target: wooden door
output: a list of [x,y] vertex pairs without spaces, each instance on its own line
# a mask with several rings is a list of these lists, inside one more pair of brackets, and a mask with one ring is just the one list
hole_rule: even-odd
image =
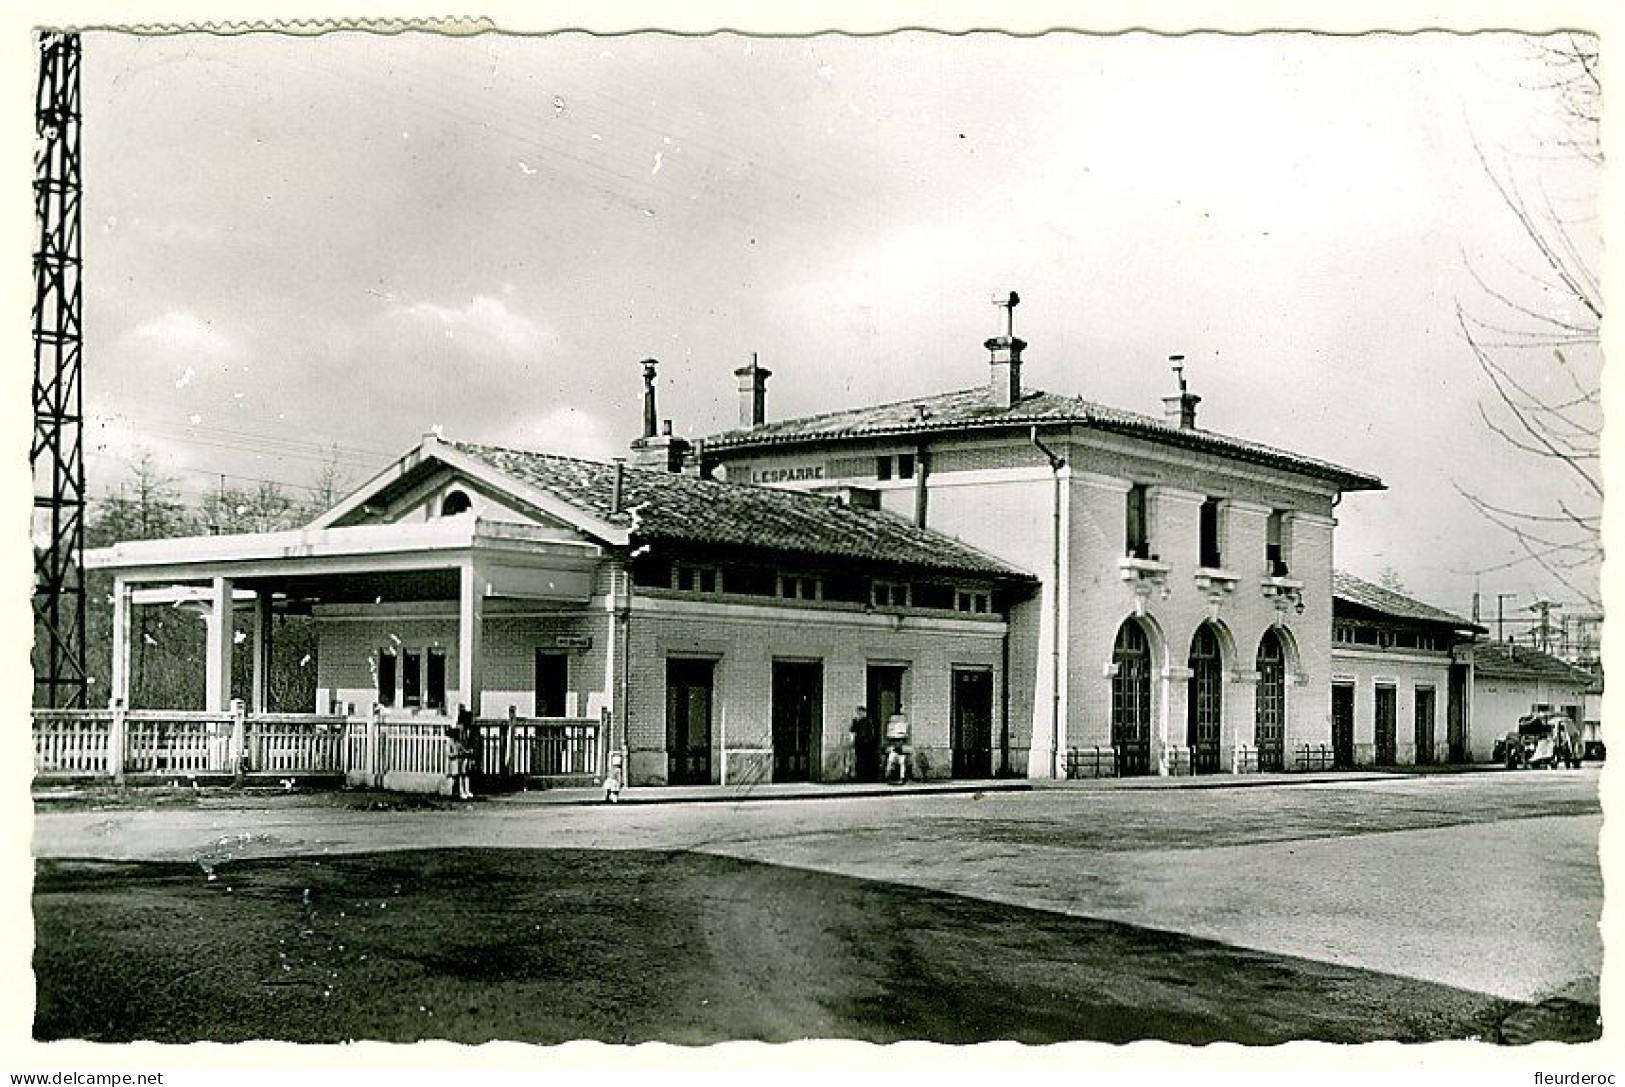
[[537,650],[535,657],[535,717],[567,717],[566,707],[568,683],[568,659],[565,654]]
[[793,662],[777,661],[773,663],[772,688],[773,744],[773,781],[811,781],[814,776],[813,754],[819,747],[819,726],[822,716],[822,664],[815,662]]
[[1375,721],[1374,725],[1375,761],[1378,765],[1394,765],[1397,760],[1397,689],[1390,686],[1377,686],[1375,690]]
[[1415,715],[1414,727],[1415,761],[1416,765],[1426,765],[1434,762],[1435,726],[1435,692],[1433,688],[1417,688],[1415,692]]
[[1334,684],[1332,688],[1332,739],[1334,768],[1351,768],[1355,765],[1354,756],[1354,687],[1349,684]]
[[956,670],[953,674],[951,715],[952,775],[957,778],[986,778],[992,776],[992,709],[993,693],[992,672],[985,670]]
[[698,659],[668,659],[667,664],[667,722],[668,784],[679,785],[708,784],[711,780],[711,728],[714,661]]

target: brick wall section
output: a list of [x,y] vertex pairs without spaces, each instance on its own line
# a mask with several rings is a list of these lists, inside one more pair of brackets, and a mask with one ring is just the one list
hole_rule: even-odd
[[666,659],[693,655],[713,659],[712,776],[720,781],[722,743],[740,753],[729,759],[729,783],[762,775],[772,747],[772,665],[775,658],[823,663],[822,722],[815,740],[815,780],[849,780],[853,773],[851,722],[857,707],[865,703],[868,663],[906,664],[904,708],[911,721],[913,748],[924,777],[947,778],[951,769],[949,720],[953,666],[987,668],[994,673],[994,766],[997,770],[999,683],[1002,623],[962,620],[943,622],[908,615],[897,628],[889,617],[788,606],[684,603],[668,597],[655,600],[642,595],[635,599],[630,628],[632,670],[629,709],[630,780],[635,784],[656,784],[666,780]]
[[[1449,654],[1418,651],[1378,649],[1341,645],[1332,651],[1332,683],[1352,683],[1354,690],[1354,756],[1356,765],[1367,766],[1375,763],[1375,692],[1378,685],[1394,686],[1396,693],[1396,759],[1399,764],[1416,763],[1415,726],[1416,688],[1432,687],[1435,692],[1433,762],[1446,762],[1449,754],[1448,736]],[[1483,759],[1488,760],[1490,750],[1486,748]]]

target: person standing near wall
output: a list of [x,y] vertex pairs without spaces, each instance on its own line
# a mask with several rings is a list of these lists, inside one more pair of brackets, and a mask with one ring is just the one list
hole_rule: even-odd
[[[884,777],[888,784],[902,784],[908,780],[911,760],[911,749],[909,743],[909,723],[907,717],[900,712],[892,715],[886,723],[887,756]],[[893,776],[894,768],[896,773],[895,780]]]
[[859,782],[870,782],[879,780],[879,731],[877,723],[873,721],[866,707],[860,705],[856,709],[850,728],[853,744],[853,779]]

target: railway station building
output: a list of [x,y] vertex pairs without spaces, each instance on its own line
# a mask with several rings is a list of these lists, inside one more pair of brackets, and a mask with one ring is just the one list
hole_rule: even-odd
[[1374,476],[1203,428],[1196,417],[1199,400],[1181,378],[1159,418],[1030,388],[1024,379],[1024,342],[1007,332],[987,341],[988,382],[978,387],[783,421],[766,418],[766,371],[756,361],[737,371],[741,425],[703,440],[702,464],[729,481],[836,496],[866,504],[983,550],[1039,578],[1040,592],[1012,602],[1009,617],[1008,691],[1012,757],[1035,777],[1295,769],[1305,748],[1327,749],[1332,742],[1333,511],[1342,493],[1382,488]]

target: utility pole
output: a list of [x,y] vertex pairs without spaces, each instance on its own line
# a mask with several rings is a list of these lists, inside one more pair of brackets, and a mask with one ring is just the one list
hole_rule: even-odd
[[1505,642],[1504,625],[1504,602],[1509,599],[1515,599],[1518,594],[1514,593],[1496,593],[1497,609],[1497,642]]
[[1543,652],[1550,652],[1551,642],[1550,612],[1554,609],[1563,608],[1562,603],[1541,599],[1533,603],[1525,610],[1538,613],[1539,617],[1536,638],[1538,648]]
[[34,431],[32,440],[35,646],[34,655],[35,705],[53,708],[87,707],[86,625],[83,556],[86,487],[83,448],[83,400],[81,380],[80,41],[78,34],[48,31],[39,34],[39,69],[36,99],[35,205],[37,229],[33,260],[37,288],[33,308],[34,373],[33,390]]

